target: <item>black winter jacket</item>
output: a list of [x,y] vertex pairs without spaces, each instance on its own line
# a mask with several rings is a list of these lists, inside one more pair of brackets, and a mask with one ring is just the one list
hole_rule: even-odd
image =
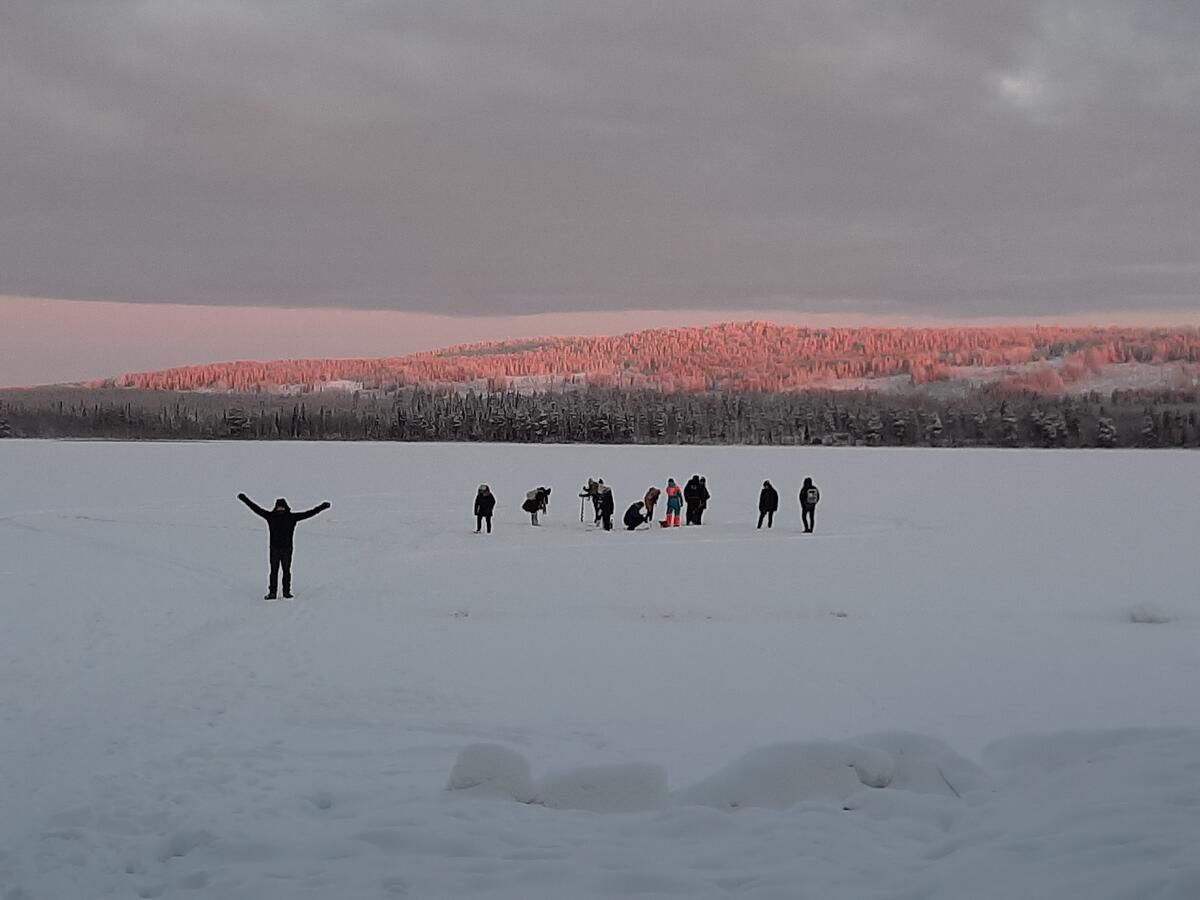
[[779,505],[779,497],[776,489],[772,486],[764,486],[760,492],[759,507],[759,512],[773,512],[778,511]]
[[259,506],[243,494],[238,498],[254,512],[267,521],[270,535],[270,549],[288,551],[293,550],[294,534],[296,523],[314,516],[326,509],[330,508],[330,504],[326,502],[306,511],[296,513],[288,509],[275,509],[268,511]]

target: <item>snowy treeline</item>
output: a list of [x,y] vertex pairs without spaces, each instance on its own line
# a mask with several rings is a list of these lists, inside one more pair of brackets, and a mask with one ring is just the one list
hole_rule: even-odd
[[1061,392],[1066,385],[1084,383],[1113,364],[1176,364],[1189,367],[1191,379],[1200,360],[1200,330],[1193,328],[1122,328],[1018,326],[985,328],[845,328],[815,329],[758,322],[735,322],[695,328],[656,329],[609,337],[562,337],[457,346],[403,357],[375,359],[315,359],[225,362],[130,374],[88,385],[163,390],[200,390],[250,392],[346,380],[384,391],[413,386],[481,384],[493,392],[517,388],[524,379],[562,380],[591,386],[672,391],[774,392],[819,389],[850,379],[906,378],[913,384],[945,382],[991,370],[988,378],[1015,391]]
[[867,392],[691,394],[592,388],[580,392],[498,393],[407,389],[390,394],[360,393],[299,398],[269,394],[245,395],[147,392],[125,389],[58,389],[0,392],[0,437],[85,437],[139,439],[258,439],[719,444],[842,444],[890,446],[1189,447],[1200,445],[1200,395],[1194,392],[1121,392],[1060,397],[981,391],[964,398],[886,395]]

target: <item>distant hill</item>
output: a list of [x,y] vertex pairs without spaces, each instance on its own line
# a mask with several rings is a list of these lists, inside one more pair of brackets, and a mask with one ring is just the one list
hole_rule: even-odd
[[609,337],[557,337],[463,345],[408,356],[372,359],[318,359],[226,362],[131,374],[89,383],[88,387],[124,387],[160,391],[270,392],[288,393],[324,390],[392,390],[409,386],[471,388],[483,392],[560,389],[589,386],[686,392],[791,392],[809,389],[869,389],[886,392],[968,390],[990,385],[1001,390],[1050,394],[1121,388],[1187,388],[1200,383],[1200,330],[1193,328],[1000,327],[996,328],[803,328],[760,322],[738,322],[696,328],[656,329]]

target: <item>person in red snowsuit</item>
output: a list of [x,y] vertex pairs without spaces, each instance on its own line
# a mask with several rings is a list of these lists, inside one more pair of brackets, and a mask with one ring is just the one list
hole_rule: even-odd
[[683,504],[683,494],[681,488],[675,483],[674,478],[670,478],[666,490],[667,501],[666,512],[666,519],[661,523],[665,527],[679,527],[681,523],[681,516]]

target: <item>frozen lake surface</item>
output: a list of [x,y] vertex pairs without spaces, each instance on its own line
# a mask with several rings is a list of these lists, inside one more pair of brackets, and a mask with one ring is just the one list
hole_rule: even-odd
[[[1200,690],[1197,453],[248,443],[138,444],[0,441],[0,899],[87,898],[717,898],[1200,898]],[[589,476],[602,476],[615,492],[617,517],[650,486],[705,473],[713,496],[704,527],[608,533],[580,524],[578,490]],[[267,528],[234,498],[242,490],[264,506],[285,495],[298,510],[329,499],[333,509],[297,526],[294,601],[265,602]],[[801,535],[795,491],[808,474],[822,489],[816,535]],[[754,530],[758,488],[767,477],[780,489],[782,509],[772,532]],[[494,535],[475,535],[471,503],[481,481],[499,497]],[[533,529],[519,507],[528,488],[554,488],[544,527]]]

